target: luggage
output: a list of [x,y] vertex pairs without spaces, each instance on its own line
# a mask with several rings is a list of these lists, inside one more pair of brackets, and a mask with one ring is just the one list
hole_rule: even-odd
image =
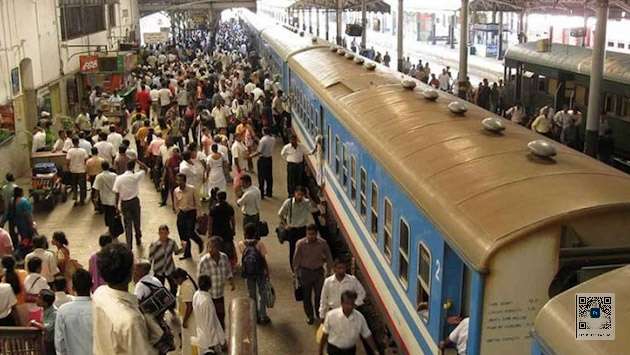
[[110,229],[110,233],[113,238],[115,238],[123,234],[124,232],[124,228],[121,215],[120,214],[116,214],[113,219],[111,228]]
[[57,173],[57,169],[55,164],[51,162],[41,162],[43,163],[38,163],[34,164],[32,171],[33,172],[33,176],[38,175],[56,174]]
[[140,310],[145,314],[154,315],[158,316],[163,314],[167,310],[172,308],[175,306],[176,300],[175,296],[168,290],[164,287],[157,286],[147,282],[142,283],[151,290],[151,294],[139,302],[139,306]]
[[265,283],[265,286],[263,292],[265,293],[266,299],[265,297],[266,303],[266,307],[269,308],[273,308],[275,304],[276,294],[275,296],[275,291],[269,279],[267,279]]
[[259,221],[257,227],[257,232],[259,237],[264,237],[268,236],[269,232],[269,228],[267,222],[263,221]]
[[259,250],[256,248],[257,242],[253,242],[245,241],[246,245],[242,255],[241,265],[242,267],[242,275],[244,278],[248,277],[261,275],[264,274],[265,266],[265,262],[263,257]]

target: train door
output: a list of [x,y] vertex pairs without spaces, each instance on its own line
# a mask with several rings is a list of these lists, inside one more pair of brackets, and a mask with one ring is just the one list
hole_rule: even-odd
[[438,340],[445,339],[453,330],[460,320],[468,316],[471,308],[470,299],[470,287],[472,278],[472,274],[470,270],[462,261],[456,253],[447,245],[445,245],[443,263],[442,302],[439,333]]

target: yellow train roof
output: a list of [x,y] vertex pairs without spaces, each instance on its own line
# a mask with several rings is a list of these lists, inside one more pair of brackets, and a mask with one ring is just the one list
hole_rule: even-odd
[[[630,303],[626,301],[630,298],[630,287],[627,286],[630,279],[630,265],[621,268],[611,271],[585,282],[558,295],[548,302],[539,312],[535,321],[535,336],[547,347],[553,350],[555,354],[588,355],[607,354],[627,354],[630,347],[630,339],[627,335],[627,331],[630,327]],[[577,341],[575,328],[576,318],[576,293],[615,293],[615,339],[604,341]]]
[[527,147],[528,142],[542,137],[521,126],[505,121],[506,129],[501,136],[483,131],[481,120],[493,114],[467,103],[468,110],[464,116],[452,114],[446,106],[457,98],[442,92],[435,102],[423,99],[419,89],[428,88],[422,84],[413,91],[404,89],[400,83],[402,76],[382,66],[371,71],[325,48],[305,50],[290,57],[289,65],[323,100],[341,122],[387,170],[398,184],[433,221],[453,247],[477,270],[485,272],[490,256],[507,243],[531,234],[534,229],[597,210],[627,208],[630,204],[630,176],[569,148],[552,142],[558,153],[553,162],[531,156]]

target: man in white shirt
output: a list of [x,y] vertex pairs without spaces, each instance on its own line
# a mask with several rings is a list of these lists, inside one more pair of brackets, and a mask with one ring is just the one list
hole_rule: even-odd
[[460,321],[460,322],[456,327],[450,334],[446,340],[440,342],[439,345],[440,349],[454,346],[457,350],[457,355],[466,355],[467,351],[468,330],[469,322],[469,317],[466,317]]
[[123,137],[120,133],[116,132],[116,127],[112,124],[109,128],[109,134],[107,137],[107,142],[111,143],[113,147],[113,152],[118,152],[119,148],[123,141]]
[[159,91],[160,109],[161,109],[160,113],[160,117],[162,117],[163,118],[167,110],[170,108],[172,93],[169,89],[167,85],[162,87]]
[[221,129],[222,128],[226,128],[227,126],[227,116],[226,112],[227,110],[221,102],[217,102],[211,113],[212,118],[213,117],[215,125],[217,131]]
[[35,127],[34,130],[33,138],[32,143],[32,153],[36,152],[43,151],[46,149],[46,135],[44,131],[44,130],[39,127]]
[[53,284],[53,288],[55,296],[54,306],[58,308],[64,304],[68,303],[73,299],[65,292],[67,284],[65,277],[61,275],[55,277]]
[[98,156],[109,163],[112,164],[115,157],[117,151],[116,151],[111,143],[107,141],[107,133],[101,132],[98,137],[99,141],[94,144],[94,146],[98,151]]
[[288,196],[292,198],[295,187],[304,185],[304,156],[314,154],[317,148],[317,145],[311,152],[302,144],[297,142],[297,136],[292,135],[289,144],[285,145],[281,151],[281,155],[287,163],[287,184]]
[[160,93],[155,83],[150,91],[150,97],[152,102],[151,107],[151,111],[149,115],[151,119],[151,120],[155,122],[159,118],[160,112]]
[[323,325],[323,336],[320,345],[319,354],[323,355],[326,347],[328,355],[352,355],[356,354],[356,344],[360,337],[364,339],[369,347],[373,350],[377,348],[371,332],[368,327],[364,317],[360,312],[354,309],[357,296],[356,291],[348,290],[342,293],[341,298],[341,307],[335,309],[327,313]]
[[243,195],[238,199],[236,203],[240,207],[243,214],[243,226],[252,223],[257,224],[259,221],[261,194],[260,190],[256,187],[252,185],[252,177],[246,174],[240,177],[241,184],[243,191]]
[[[141,218],[141,210],[139,197],[139,185],[145,174],[144,170],[134,172],[136,161],[129,161],[127,165],[127,171],[123,174],[118,176],[114,183],[113,190],[116,194],[116,206],[120,206],[119,210],[122,212],[127,245],[130,250],[132,250],[133,235],[135,230],[136,243],[139,247],[142,243]],[[137,161],[142,169],[146,169],[146,167],[142,162]]]
[[248,163],[247,164],[248,152],[247,147],[242,143],[242,134],[234,134],[234,141],[231,148],[232,158],[232,164],[235,175],[235,179],[240,174],[247,169]]
[[34,250],[30,253],[26,255],[24,263],[28,265],[29,260],[34,257],[38,257],[42,261],[41,265],[42,267],[41,271],[41,275],[45,278],[47,283],[52,283],[54,280],[54,275],[60,272],[57,265],[57,259],[54,254],[50,251],[44,249],[48,243],[45,236],[35,236],[32,241]]
[[102,172],[97,175],[94,181],[92,188],[97,191],[99,198],[101,209],[103,212],[105,225],[108,227],[109,232],[112,237],[116,238],[119,235],[114,235],[113,230],[114,220],[116,213],[116,193],[112,190],[118,175],[114,172],[110,170],[110,164],[103,160],[102,167]]
[[357,296],[355,303],[356,308],[362,306],[366,295],[365,290],[355,276],[346,274],[347,267],[344,261],[337,259],[334,263],[334,274],[326,278],[323,285],[320,301],[319,312],[320,318],[324,320],[328,311],[335,309],[341,306],[341,294],[346,291],[349,290],[356,292]]
[[99,273],[107,284],[100,287],[94,292],[92,312],[93,322],[93,355],[125,354],[130,355],[157,355],[158,351],[153,346],[151,340],[157,336],[147,327],[147,320],[140,310],[136,296],[128,292],[129,283],[132,277],[132,270],[134,263],[134,256],[130,249],[119,243],[111,243],[103,248],[97,255],[97,264]]
[[146,298],[151,295],[152,291],[151,286],[158,287],[163,287],[162,282],[154,276],[150,274],[151,268],[151,263],[147,260],[140,260],[135,263],[133,277],[135,285],[134,292],[135,295],[140,302]]
[[443,91],[448,91],[450,87],[450,77],[446,69],[443,69],[441,74],[440,74],[438,78],[439,84],[439,89]]
[[210,350],[216,351],[220,351],[221,345],[226,343],[226,337],[217,312],[213,299],[210,294],[211,284],[211,276],[203,274],[199,276],[198,281],[199,288],[194,294],[192,303],[195,316],[196,330],[198,346],[202,354]]
[[45,277],[41,274],[42,270],[42,258],[34,256],[25,261],[25,264],[27,267],[28,274],[24,280],[24,290],[27,295],[37,296],[41,290],[46,289],[51,289]]
[[[84,150],[79,147],[79,138],[75,136],[72,140],[73,146],[66,154],[66,158],[68,165],[68,169],[71,175],[73,198],[75,202],[75,206],[79,204],[83,205],[87,196],[86,183],[86,160],[90,157]],[[77,189],[80,189],[80,198],[77,202],[78,193]]]
[[13,312],[14,308],[17,303],[16,295],[13,291],[11,284],[7,283],[0,283],[0,324],[3,324],[3,326],[17,326],[16,316]]
[[102,111],[99,110],[92,124],[94,130],[101,130],[105,128],[108,123],[109,119],[104,115]]
[[91,154],[92,146],[92,145],[89,141],[85,139],[85,132],[79,132],[78,137],[79,135],[79,147],[82,149],[89,155]]
[[271,198],[273,189],[273,160],[272,160],[275,143],[275,138],[272,136],[271,131],[268,127],[263,127],[262,131],[263,136],[260,140],[257,148],[257,152],[250,156],[251,157],[258,156],[257,164],[257,168],[259,188],[262,194],[262,199],[266,196]]
[[54,144],[52,150],[52,152],[61,152],[66,153],[73,146],[72,139],[68,136],[64,130],[59,130],[58,133],[58,138]]

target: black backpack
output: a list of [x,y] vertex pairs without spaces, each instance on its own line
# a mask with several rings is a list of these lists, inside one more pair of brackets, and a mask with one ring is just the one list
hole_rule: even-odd
[[250,242],[246,241],[245,250],[243,251],[241,263],[242,267],[242,277],[254,276],[263,275],[265,267],[265,262],[263,257],[259,250],[256,247],[258,241]]

